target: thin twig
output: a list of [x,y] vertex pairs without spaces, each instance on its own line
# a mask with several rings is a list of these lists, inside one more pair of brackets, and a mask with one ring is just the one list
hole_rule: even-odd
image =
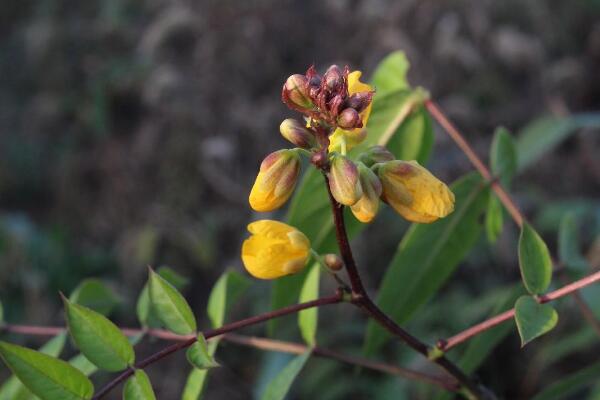
[[[255,316],[228,324],[216,329],[209,330],[202,332],[206,339],[227,333],[289,314],[296,313],[302,310],[338,303],[342,301],[343,295],[341,291],[337,291],[335,295],[321,298],[311,301],[297,304],[280,309]],[[151,364],[164,358],[169,355],[192,345],[196,340],[195,336],[169,346],[141,361],[134,366],[137,369],[142,369]],[[128,368],[106,385],[93,396],[92,400],[97,400],[102,398],[118,385],[134,373],[134,368]]]
[[[515,311],[513,308],[467,329],[447,339],[442,339],[438,342],[438,346],[441,350],[446,351],[495,326],[514,317]],[[597,272],[565,286],[547,294],[539,296],[537,299],[540,304],[546,303],[571,294],[585,287],[600,281],[600,271]]]
[[[398,376],[409,379],[429,383],[440,387],[449,391],[456,391],[460,388],[455,381],[450,381],[446,378],[427,374],[389,364],[373,361],[365,358],[347,355],[327,349],[319,347],[312,347],[312,355],[324,358],[332,359],[353,365]],[[287,342],[264,338],[252,337],[230,333],[223,336],[224,340],[237,344],[256,348],[264,350],[281,352],[293,354],[302,354],[311,349],[307,346],[302,344]]]

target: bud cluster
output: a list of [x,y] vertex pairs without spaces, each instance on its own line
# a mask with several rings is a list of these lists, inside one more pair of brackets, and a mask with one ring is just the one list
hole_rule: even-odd
[[287,79],[282,90],[282,100],[289,108],[301,112],[317,123],[325,123],[331,127],[339,127],[343,129],[354,129],[363,127],[363,121],[360,113],[368,107],[372,100],[373,91],[367,91],[355,93],[349,93],[349,77],[350,71],[348,67],[342,69],[336,65],[332,65],[321,77],[312,65],[304,75],[294,74]]

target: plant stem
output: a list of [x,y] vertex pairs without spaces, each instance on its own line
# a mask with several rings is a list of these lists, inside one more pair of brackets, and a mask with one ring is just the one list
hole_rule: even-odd
[[[438,346],[441,350],[446,351],[495,326],[514,317],[515,311],[513,308],[467,329],[447,339],[442,339],[438,342]],[[600,271],[597,272],[565,286],[549,293],[539,296],[536,300],[541,304],[546,303],[571,294],[585,287],[600,281]]]
[[[339,249],[351,282],[353,299],[352,303],[363,310],[372,318],[391,333],[399,338],[405,343],[416,351],[426,357],[429,356],[430,347],[406,331],[397,324],[372,301],[365,289],[356,265],[349,242],[345,225],[343,211],[343,206],[334,199],[330,189],[328,179],[326,174],[324,174],[326,186],[328,191],[332,209],[336,235]],[[474,398],[483,398],[483,394],[480,387],[465,374],[453,363],[442,355],[431,360],[441,367],[459,382],[464,389]]]
[[[341,291],[337,291],[335,295],[321,298],[311,301],[297,304],[248,318],[225,325],[219,328],[208,330],[203,332],[204,337],[207,339],[276,318],[301,311],[309,308],[318,307],[341,302],[343,295]],[[138,369],[142,369],[151,364],[162,359],[167,356],[180,350],[191,346],[196,340],[195,334],[194,336],[169,346],[139,362],[135,366],[124,371],[105,386],[93,396],[92,400],[96,400],[100,399],[110,392],[115,387],[129,377],[134,373],[134,368]]]

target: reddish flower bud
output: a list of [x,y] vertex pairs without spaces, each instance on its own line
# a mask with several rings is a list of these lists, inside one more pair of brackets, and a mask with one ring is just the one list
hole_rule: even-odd
[[284,101],[289,106],[294,109],[309,109],[313,107],[313,103],[309,95],[308,79],[304,75],[294,74],[287,79],[284,85],[282,93],[282,97]]
[[280,126],[280,131],[283,137],[289,141],[296,146],[302,148],[306,149],[310,149],[317,146],[316,138],[313,133],[303,125],[300,121],[290,118],[283,121]]
[[332,92],[337,91],[344,86],[344,78],[342,70],[336,65],[331,65],[323,76],[324,82],[325,82],[325,86],[328,90]]
[[346,104],[347,107],[356,109],[359,113],[366,109],[371,102],[373,97],[374,92],[360,92],[353,94],[347,99]]
[[339,127],[343,129],[351,129],[358,128],[362,127],[362,122],[359,113],[355,109],[351,108],[345,108],[339,115],[337,121]]

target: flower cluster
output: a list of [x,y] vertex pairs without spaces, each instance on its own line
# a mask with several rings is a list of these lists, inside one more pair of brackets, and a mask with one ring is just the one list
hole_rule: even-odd
[[[370,116],[374,91],[372,87],[360,81],[361,73],[333,65],[322,76],[311,66],[305,74],[291,75],[282,87],[282,100],[289,108],[303,114],[305,120],[285,119],[280,126],[280,134],[296,147],[292,149],[282,149],[268,155],[263,161],[249,197],[249,203],[254,210],[261,212],[273,211],[285,204],[293,192],[299,177],[302,154],[309,156],[311,163],[326,174],[331,195],[339,204],[350,207],[354,216],[363,223],[370,223],[378,213],[381,199],[407,220],[420,223],[430,223],[451,213],[454,207],[454,196],[448,187],[415,161],[396,160],[392,153],[381,146],[372,146],[352,159],[347,152],[364,141],[367,135],[366,125]],[[293,227],[276,221],[261,220],[247,226],[252,236],[243,243],[242,258],[248,271],[257,278],[271,279],[294,273],[303,267],[310,254],[310,244],[307,238]]]

